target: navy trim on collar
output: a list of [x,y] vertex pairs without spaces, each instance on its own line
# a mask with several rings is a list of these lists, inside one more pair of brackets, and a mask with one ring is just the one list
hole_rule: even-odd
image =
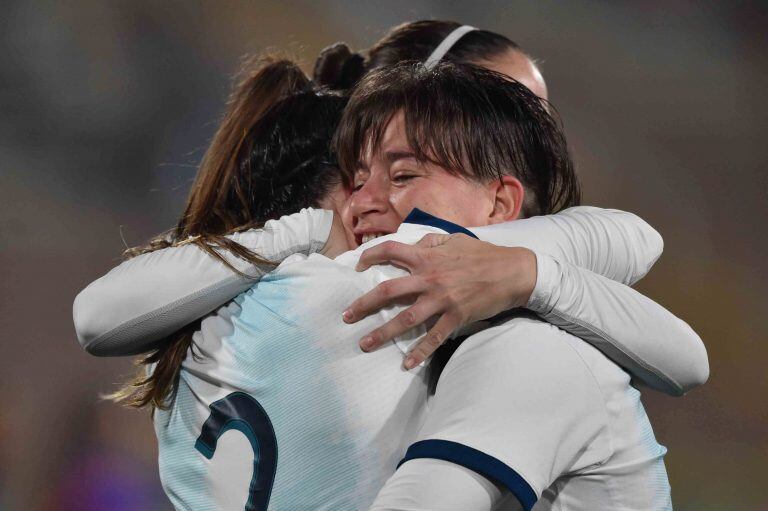
[[432,226],[439,228],[450,234],[458,233],[462,233],[477,239],[476,235],[467,229],[459,225],[440,218],[436,217],[417,208],[414,208],[405,219],[403,223],[407,223]]
[[463,466],[485,477],[502,485],[511,491],[522,506],[525,511],[531,511],[538,498],[535,492],[525,479],[513,469],[498,459],[480,451],[460,443],[438,439],[429,439],[414,443],[408,449],[405,456],[398,466],[410,460],[428,458],[443,460]]

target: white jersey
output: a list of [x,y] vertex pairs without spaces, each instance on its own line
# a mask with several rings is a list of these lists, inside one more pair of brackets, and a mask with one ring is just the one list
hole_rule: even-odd
[[[371,353],[361,353],[356,342],[375,326],[394,317],[400,308],[388,309],[351,326],[341,321],[341,313],[350,302],[384,280],[407,274],[393,266],[377,266],[360,273],[354,270],[362,249],[331,260],[317,254],[291,256],[247,291],[203,321],[181,370],[178,392],[169,410],[156,410],[154,420],[158,441],[160,474],[164,489],[177,510],[267,509],[284,510],[355,510],[368,508],[416,435],[426,409],[427,389],[423,368],[409,372],[402,369],[402,356],[426,330],[420,326],[390,345]],[[444,231],[427,225],[405,223],[393,238],[413,243],[427,233]]]
[[[528,307],[545,319],[591,343],[645,384],[669,394],[678,395],[703,383],[708,377],[708,361],[702,340],[683,322],[651,300],[627,287],[644,276],[662,252],[663,243],[657,232],[634,214],[589,207],[575,207],[556,214],[472,229],[481,239],[500,245],[525,247],[535,251],[537,259],[537,282]],[[125,262],[88,286],[77,296],[74,306],[74,322],[81,345],[93,354],[115,356],[142,352],[170,333],[211,312],[247,289],[269,269],[251,265],[223,251],[229,262],[252,278],[238,275],[192,244],[148,253]],[[294,251],[307,254],[321,250],[331,229],[332,213],[323,210],[305,209],[299,213],[268,222],[264,229],[233,235],[233,239],[268,259],[279,261]],[[349,254],[359,254],[360,250],[390,238],[384,236]]]
[[160,474],[164,489],[178,510],[355,510],[368,508],[414,437],[423,416],[427,388],[421,370],[407,372],[402,369],[402,352],[393,344],[369,354],[361,352],[356,341],[392,313],[385,312],[354,325],[343,324],[340,313],[351,301],[397,270],[378,268],[359,274],[354,268],[318,255],[292,257],[246,292],[202,322],[201,330],[194,334],[195,358],[192,349],[183,363],[177,397],[168,411],[156,411],[154,421],[158,440]]
[[[175,506],[184,509],[264,508],[268,500],[272,509],[356,509],[367,506],[410,440],[446,440],[453,420],[493,424],[496,416],[509,418],[511,408],[480,410],[493,400],[468,391],[489,386],[488,376],[497,376],[495,392],[521,393],[523,382],[503,376],[528,374],[518,366],[540,367],[521,352],[511,357],[486,337],[493,329],[471,336],[447,367],[423,428],[415,435],[424,413],[425,386],[420,371],[405,373],[400,368],[402,357],[422,329],[371,355],[358,352],[357,339],[401,310],[393,307],[352,326],[341,322],[340,313],[351,301],[385,279],[404,275],[403,271],[382,265],[358,274],[352,270],[362,249],[390,238],[412,244],[438,228],[406,222],[396,234],[382,237],[332,262],[318,255],[290,257],[276,272],[207,319],[195,337],[202,359],[190,353],[184,364],[178,397],[170,411],[158,411],[155,419],[163,483]],[[629,283],[641,278],[661,253],[661,240],[649,226],[629,213],[576,207],[561,214],[472,230],[482,239],[501,245],[532,247],[538,258],[537,284],[528,306],[550,321],[578,331],[588,341],[667,392],[679,393],[697,372],[690,369],[702,352],[706,379],[706,356],[700,340],[681,320],[614,279]],[[155,252],[127,262],[84,290],[76,302],[75,313],[80,341],[102,354],[133,351],[175,326],[180,318],[195,318],[190,310],[209,307],[208,295],[219,297],[244,282],[191,246]],[[477,471],[524,489],[513,494],[525,504],[541,497],[538,506],[569,493],[565,478],[630,454],[628,467],[644,485],[644,467],[633,464],[643,452],[665,484],[665,475],[658,468],[663,450],[651,437],[629,434],[594,467],[558,462],[545,470],[513,448],[527,432],[496,422],[496,448],[471,433],[448,440],[489,456],[521,477],[513,481],[505,468],[499,474]],[[312,237],[313,228],[280,229],[283,218],[268,232],[246,233],[254,251],[273,258],[292,245],[310,253],[326,242],[322,236]],[[651,432],[636,396],[627,384],[628,376],[591,348],[576,342],[595,364],[613,368],[615,402],[608,403],[632,430]],[[289,217],[289,225],[301,219],[324,218],[315,231],[330,230],[329,214],[307,210]],[[584,440],[575,434],[571,444],[555,434],[562,430],[547,432],[547,447],[558,452]],[[670,344],[669,359],[655,366],[643,357],[649,353],[655,357]],[[420,219],[451,232],[456,226],[422,214]],[[523,425],[546,423],[526,418],[527,408],[512,410]],[[141,302],[138,288],[157,288],[160,295]],[[480,378],[465,394],[462,388],[472,367]],[[418,450],[421,442],[414,442],[405,459],[431,455]],[[177,253],[184,253],[186,276],[178,273]],[[254,276],[264,271],[233,261]],[[302,232],[299,242],[279,233]],[[96,318],[105,306],[111,312],[107,320]],[[597,406],[586,392],[584,408]],[[573,488],[589,487],[589,476]],[[621,462],[610,465],[619,478]],[[487,353],[482,357],[466,357],[468,352]],[[465,415],[453,417],[445,411],[458,410]],[[200,281],[189,282],[196,275],[204,275]],[[542,323],[552,333],[561,331]],[[506,368],[490,370],[501,362]]]
[[[384,280],[405,275],[405,271],[389,266],[377,266],[359,274],[353,270],[362,248],[331,260],[319,255],[290,257],[258,284],[205,320],[195,338],[198,359],[191,350],[183,366],[178,394],[170,410],[156,412],[155,423],[160,453],[160,473],[165,490],[178,509],[335,509],[367,509],[409,444],[408,457],[415,457],[423,443],[413,443],[426,411],[426,387],[421,370],[407,373],[401,369],[402,355],[425,332],[422,326],[395,343],[368,355],[359,351],[356,341],[378,324],[395,316],[401,308],[393,307],[352,326],[341,322],[341,312],[353,299]],[[453,380],[451,369],[458,362],[460,368],[498,376],[458,356],[449,363],[419,438],[446,438],[441,428],[449,428],[458,420],[443,413],[441,402],[455,402],[470,418],[492,423],[494,400],[481,399],[479,394],[442,390]],[[423,223],[404,223],[397,234],[381,238],[413,243],[429,232],[467,231],[424,214],[408,217]],[[505,444],[517,437],[507,424],[496,424],[494,440]],[[600,357],[628,382],[628,376],[596,352]],[[476,415],[471,405],[483,408],[484,416]],[[469,338],[486,341],[482,332]],[[530,357],[522,357],[517,364],[531,363]],[[640,418],[631,415],[627,421],[634,425]],[[471,468],[489,477],[500,475]],[[505,390],[507,382],[500,378],[497,383]],[[430,427],[436,428],[437,437],[429,434]],[[617,412],[626,420],[626,409]],[[557,328],[541,323],[557,333]],[[511,362],[500,355],[498,361]]]
[[[403,461],[406,465],[414,459],[438,459],[461,465],[496,483],[508,491],[507,497],[497,502],[493,509],[537,511],[553,510],[572,511],[651,511],[671,509],[670,489],[663,461],[666,449],[657,443],[636,389],[630,385],[629,376],[594,348],[575,337],[537,318],[521,316],[476,334],[460,345],[443,370],[425,423],[416,441],[408,450]],[[394,492],[402,487],[383,490],[373,509],[391,509],[389,502],[407,500]]]
[[[160,474],[164,489],[177,510],[261,509],[288,510],[354,510],[368,508],[417,432],[426,409],[427,389],[423,369],[408,372],[402,369],[402,356],[426,330],[422,325],[383,349],[367,354],[360,351],[356,342],[375,326],[394,317],[400,309],[388,309],[351,326],[341,321],[341,313],[350,302],[384,280],[407,274],[393,266],[377,266],[360,273],[355,270],[361,249],[332,260],[317,254],[292,256],[235,300],[203,320],[181,370],[178,392],[169,410],[156,410],[154,420],[158,441]],[[393,238],[413,243],[429,232],[444,232],[428,225],[405,223]]]

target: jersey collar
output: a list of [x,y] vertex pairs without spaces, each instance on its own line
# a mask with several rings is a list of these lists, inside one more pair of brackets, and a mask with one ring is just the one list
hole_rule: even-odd
[[403,223],[431,226],[441,229],[450,234],[458,233],[462,233],[477,239],[476,235],[467,229],[459,225],[427,213],[415,207],[404,220]]

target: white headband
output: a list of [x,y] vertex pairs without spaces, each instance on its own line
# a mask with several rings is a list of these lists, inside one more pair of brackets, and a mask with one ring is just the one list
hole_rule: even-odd
[[476,30],[476,28],[468,25],[464,25],[457,28],[450,33],[435,49],[427,59],[424,64],[427,69],[430,69],[436,65],[455,44],[462,37],[469,32]]

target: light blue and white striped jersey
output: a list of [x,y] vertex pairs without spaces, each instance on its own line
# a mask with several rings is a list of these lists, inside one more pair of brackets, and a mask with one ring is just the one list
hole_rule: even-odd
[[[361,273],[353,270],[359,256],[358,250],[333,261],[318,254],[291,256],[253,287],[203,321],[193,340],[198,358],[189,353],[183,365],[177,397],[169,411],[157,411],[154,419],[159,448],[160,475],[166,492],[177,509],[203,510],[248,509],[293,510],[366,510],[399,461],[422,422],[427,393],[423,369],[407,372],[402,369],[403,351],[425,328],[415,330],[410,336],[372,353],[362,353],[357,343],[362,336],[397,313],[388,309],[351,326],[342,322],[341,313],[350,303],[385,279],[406,274],[392,266],[378,266]],[[433,227],[405,223],[400,232],[401,239],[419,240],[427,232],[443,232]]]

